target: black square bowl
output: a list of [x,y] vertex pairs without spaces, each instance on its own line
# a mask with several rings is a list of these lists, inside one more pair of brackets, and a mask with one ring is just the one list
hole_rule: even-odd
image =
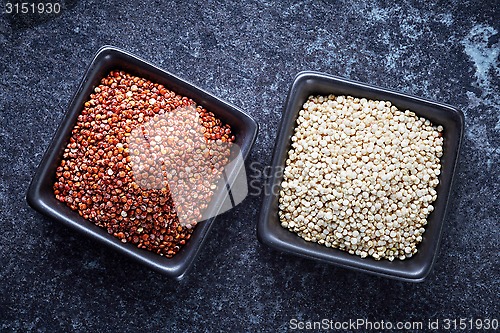
[[[41,213],[79,231],[96,240],[154,269],[174,278],[179,279],[183,277],[192,264],[216,218],[211,218],[198,224],[189,240],[174,257],[170,259],[148,251],[140,249],[131,244],[124,244],[101,228],[86,220],[77,213],[55,198],[52,187],[56,179],[56,169],[60,163],[65,148],[69,140],[73,128],[82,109],[83,105],[102,78],[112,70],[123,70],[129,73],[163,85],[167,88],[179,94],[190,98],[210,111],[232,127],[236,139],[235,143],[242,158],[246,158],[255,140],[258,129],[257,123],[249,116],[236,107],[169,73],[131,54],[117,48],[109,46],[105,46],[98,51],[86,72],[83,79],[34,176],[27,193],[27,200],[30,206]],[[215,216],[228,195],[227,191],[217,190],[212,199],[207,209],[206,216]],[[225,169],[227,177],[231,177],[240,170],[232,169]]]
[[[301,72],[296,76],[287,98],[273,154],[272,165],[272,173],[266,184],[257,230],[258,237],[261,242],[271,247],[285,252],[331,264],[401,280],[417,282],[423,281],[430,271],[436,256],[444,222],[444,218],[463,134],[464,118],[460,111],[450,106],[353,81],[317,72]],[[347,252],[306,241],[294,233],[282,227],[279,220],[278,209],[279,191],[283,176],[279,170],[283,170],[289,149],[297,118],[303,104],[310,95],[349,95],[354,97],[389,101],[401,110],[410,110],[436,124],[444,126],[444,152],[441,159],[442,167],[437,190],[437,199],[434,203],[435,210],[430,214],[422,242],[417,247],[418,251],[414,256],[403,261],[396,259],[391,262],[387,260],[377,261],[371,258],[362,258]]]

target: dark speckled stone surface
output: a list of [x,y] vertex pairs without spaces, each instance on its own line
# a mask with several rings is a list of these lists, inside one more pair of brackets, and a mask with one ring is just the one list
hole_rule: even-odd
[[[174,331],[197,332],[288,331],[290,319],[305,320],[331,319],[337,321],[364,318],[374,321],[424,321],[449,318],[499,318],[500,115],[499,7],[496,1],[398,1],[397,5],[382,1],[322,1],[182,2],[140,1],[140,6],[108,1],[65,1],[61,16],[0,15],[0,171],[0,332],[37,332]],[[259,122],[261,129],[248,163],[269,164],[284,100],[296,72],[303,70],[318,70],[451,104],[464,111],[466,121],[464,142],[438,259],[427,281],[419,284],[404,283],[316,263],[270,250],[257,242],[255,230],[261,196],[250,196],[236,208],[220,216],[190,274],[180,282],[172,281],[30,210],[24,198],[29,182],[86,68],[97,49],[106,44],[116,45],[136,54],[241,107]],[[259,172],[249,169],[248,174],[255,177]]]

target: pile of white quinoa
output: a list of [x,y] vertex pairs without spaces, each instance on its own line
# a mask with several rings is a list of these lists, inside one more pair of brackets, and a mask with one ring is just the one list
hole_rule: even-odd
[[384,258],[389,260],[409,258],[417,252],[417,244],[421,242],[428,216],[435,208],[431,205],[437,198],[435,187],[439,184],[440,160],[443,149],[442,126],[435,126],[428,120],[417,116],[411,111],[400,111],[388,101],[376,101],[343,96],[310,96],[300,111],[287,160],[281,185],[279,204],[279,216],[281,225],[308,241],[343,250],[362,257],[370,256],[378,260]]

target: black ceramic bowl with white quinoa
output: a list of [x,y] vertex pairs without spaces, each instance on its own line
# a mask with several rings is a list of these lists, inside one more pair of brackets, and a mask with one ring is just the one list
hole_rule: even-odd
[[276,249],[325,262],[409,281],[421,281],[427,276],[433,264],[437,251],[463,131],[463,114],[450,106],[316,72],[302,72],[297,75],[288,95],[273,156],[271,177],[267,183],[258,226],[258,236],[260,241]]

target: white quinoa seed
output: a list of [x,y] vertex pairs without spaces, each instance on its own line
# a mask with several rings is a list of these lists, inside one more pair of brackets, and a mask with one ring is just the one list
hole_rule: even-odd
[[279,214],[281,225],[308,241],[343,250],[363,258],[370,256],[375,259],[403,260],[412,256],[417,252],[417,244],[421,242],[428,216],[434,209],[432,204],[437,198],[436,188],[441,170],[440,158],[443,154],[442,125],[435,126],[429,121],[408,110],[400,111],[388,101],[376,101],[345,96],[310,96],[300,111],[287,160],[280,195]]

